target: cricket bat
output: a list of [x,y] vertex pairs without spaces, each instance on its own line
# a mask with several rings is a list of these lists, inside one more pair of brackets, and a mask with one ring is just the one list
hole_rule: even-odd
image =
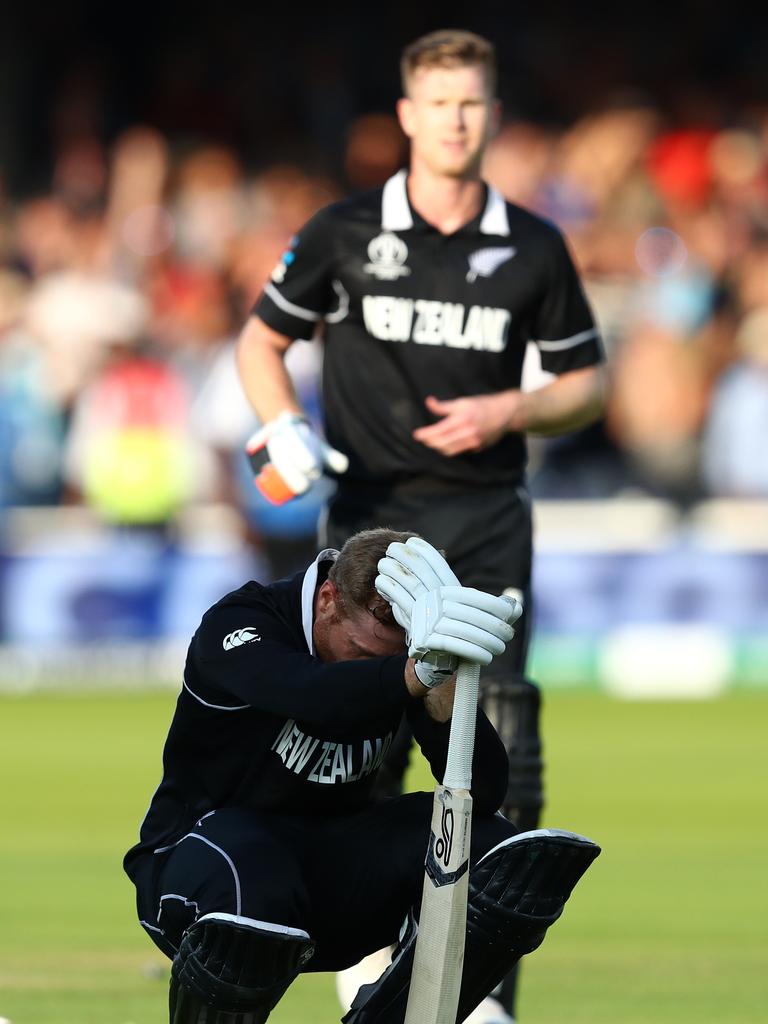
[[442,783],[435,788],[430,837],[425,864],[425,874],[419,925],[405,1020],[405,1024],[456,1024],[464,960],[472,806],[470,787],[478,697],[479,665],[461,660],[458,670],[445,775]]

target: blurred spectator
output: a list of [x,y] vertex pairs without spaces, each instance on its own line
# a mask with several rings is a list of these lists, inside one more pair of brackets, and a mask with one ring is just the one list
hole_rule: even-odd
[[712,164],[710,158],[710,152],[715,135],[713,130],[694,128],[679,128],[662,134],[652,142],[647,151],[647,163],[651,180],[669,207],[673,209],[680,207],[684,209],[701,208],[710,196],[713,184]]
[[[44,503],[62,500],[61,461],[72,412],[76,425],[92,414],[97,389],[131,390],[132,360],[152,357],[158,394],[180,389],[193,423],[206,425],[193,439],[194,479],[183,500],[224,499],[238,508],[256,544],[266,545],[282,531],[304,537],[317,510],[307,508],[304,523],[270,522],[235,452],[256,424],[238,416],[237,376],[227,371],[235,332],[297,229],[318,209],[344,193],[379,186],[405,159],[404,139],[392,114],[353,111],[340,67],[330,67],[322,88],[336,96],[333,138],[318,137],[316,159],[296,160],[307,148],[284,146],[273,163],[228,141],[180,126],[174,134],[140,122],[107,139],[95,79],[70,88],[56,119],[48,189],[23,198],[3,192],[0,225],[0,424],[3,440],[2,501]],[[701,494],[765,494],[763,464],[749,446],[762,423],[765,363],[760,346],[768,297],[768,115],[758,102],[727,106],[691,89],[661,106],[642,93],[621,92],[563,125],[516,114],[489,146],[483,173],[508,198],[555,220],[566,233],[605,341],[615,386],[606,422],[563,439],[535,439],[530,446],[532,489],[539,497],[608,496],[632,487],[686,503]],[[320,348],[307,345],[296,377],[306,389],[316,388]],[[93,495],[70,453],[70,487],[76,478],[84,501]],[[280,139],[298,138],[298,123],[282,125]],[[216,424],[215,406],[233,421],[227,428]],[[338,166],[339,182],[315,169]],[[528,386],[536,386],[537,367],[527,368]]]
[[25,332],[22,325],[29,287],[28,281],[22,275],[9,271],[0,271],[0,507],[19,505],[45,505],[59,502],[61,490],[61,455],[65,430],[64,416],[48,385],[42,353]]
[[106,201],[108,182],[108,170],[105,150],[102,144],[94,137],[88,136],[73,141],[65,145],[58,154],[53,170],[53,192],[71,212],[83,216],[102,212]]
[[141,285],[146,268],[153,258],[167,249],[173,240],[173,224],[163,204],[170,170],[169,146],[166,139],[153,128],[138,125],[120,134],[112,148],[106,219],[111,243],[111,268],[115,274]]
[[352,191],[363,191],[380,187],[386,180],[406,163],[407,157],[406,139],[396,118],[388,114],[369,114],[358,118],[351,125],[347,138],[344,157],[344,165],[347,188]]
[[117,346],[112,348],[108,359],[80,394],[74,413],[67,457],[68,481],[102,520],[115,526],[150,527],[163,531],[170,527],[178,513],[194,494],[194,465],[188,418],[188,399],[183,382],[171,365],[151,356],[131,351],[130,347]]
[[201,146],[195,148],[179,162],[175,172],[175,184],[172,212],[176,233],[174,250],[178,259],[199,267],[220,268],[226,264],[230,248],[242,227],[246,215],[243,174],[238,158],[232,150],[223,146]]
[[19,206],[13,227],[11,246],[11,260],[31,278],[36,279],[44,274],[62,269],[73,264],[76,259],[77,243],[74,217],[61,199],[48,196],[26,201]]
[[669,228],[649,228],[637,241],[636,258],[645,275],[635,291],[624,335],[614,357],[614,382],[608,416],[611,431],[630,457],[638,483],[652,492],[688,502],[698,493],[698,438],[708,399],[708,366],[703,337],[714,310],[715,284],[705,268],[692,262],[683,240]]
[[763,306],[748,313],[739,326],[736,336],[737,359],[725,372],[716,385],[705,428],[703,446],[703,472],[708,491],[714,495],[748,498],[768,498],[768,316],[768,306]]
[[538,209],[539,189],[549,170],[553,155],[556,139],[552,132],[541,126],[524,122],[510,122],[505,124],[490,143],[484,157],[483,176],[509,200],[527,208]]
[[30,335],[41,348],[47,389],[63,409],[69,408],[103,359],[105,346],[133,339],[141,334],[146,323],[147,305],[145,298],[139,291],[110,278],[73,270],[67,270],[41,277],[32,288],[26,311],[25,323]]

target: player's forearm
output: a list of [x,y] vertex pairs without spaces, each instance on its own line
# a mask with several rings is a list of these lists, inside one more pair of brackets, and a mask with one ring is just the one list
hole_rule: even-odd
[[268,422],[286,410],[302,413],[302,409],[283,359],[290,340],[274,332],[256,317],[251,317],[243,329],[237,343],[236,356],[240,379],[247,398],[262,422]]
[[510,429],[541,436],[552,436],[583,428],[599,418],[604,408],[606,395],[606,376],[604,367],[590,367],[561,375],[549,384],[532,392],[520,393],[519,400],[512,412]]

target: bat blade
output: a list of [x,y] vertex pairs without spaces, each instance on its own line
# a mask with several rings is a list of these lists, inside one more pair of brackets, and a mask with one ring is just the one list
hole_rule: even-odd
[[472,798],[468,789],[451,789],[442,784],[435,788],[430,838],[425,865],[424,884],[418,933],[406,1014],[404,1024],[455,1024],[463,970],[466,924],[472,805]]

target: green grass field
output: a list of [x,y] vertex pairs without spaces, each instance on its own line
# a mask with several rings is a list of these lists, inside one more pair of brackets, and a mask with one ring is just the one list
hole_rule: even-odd
[[[544,714],[548,799],[544,824],[583,832],[601,842],[604,852],[579,887],[563,917],[523,969],[519,1014],[523,1024],[756,1024],[765,1020],[768,1003],[768,800],[766,796],[766,697],[748,693],[703,703],[622,703],[597,694],[557,694],[548,697]],[[0,1014],[19,1024],[164,1024],[168,966],[134,920],[132,890],[120,867],[122,853],[131,844],[159,776],[161,747],[175,695],[155,692],[146,694],[48,695],[0,699],[0,768],[3,784],[0,854]],[[340,1019],[331,975],[300,978],[270,1019],[277,1024],[322,1024]],[[417,765],[412,781],[431,789]]]

